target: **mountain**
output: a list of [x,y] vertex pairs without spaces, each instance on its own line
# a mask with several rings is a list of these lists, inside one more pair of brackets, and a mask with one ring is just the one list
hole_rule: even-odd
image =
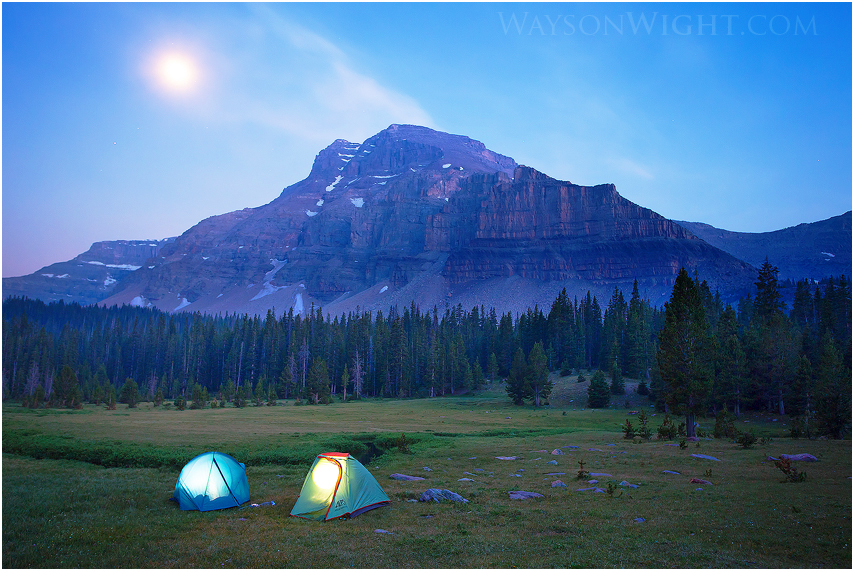
[[96,242],[84,253],[71,260],[57,263],[44,267],[32,274],[20,277],[2,278],[3,297],[22,296],[50,302],[61,300],[83,304],[94,304],[110,295],[118,282],[132,272],[142,267],[148,259],[155,257],[165,245],[174,240],[174,237],[161,240],[124,240]]
[[831,276],[852,275],[852,211],[818,222],[800,224],[773,232],[757,233],[733,232],[716,228],[704,223],[676,221],[682,226],[708,243],[756,267],[761,266],[766,258],[779,269],[779,280],[810,278],[817,280]]
[[555,179],[490,150],[478,141],[417,126],[394,125],[361,143],[337,140],[318,154],[307,178],[284,189],[272,203],[205,219],[168,244],[140,268],[124,277],[102,304],[134,304],[175,311],[264,313],[268,310],[306,312],[312,305],[334,315],[359,307],[386,310],[391,304],[408,305],[413,301],[424,307],[452,305],[496,307],[497,311],[522,311],[536,303],[546,308],[563,287],[572,296],[590,292],[607,300],[616,286],[628,292],[637,277],[643,294],[656,304],[668,299],[676,273],[684,266],[732,298],[749,290],[757,272],[748,264],[706,243],[683,227],[621,197],[613,185],[582,186]]

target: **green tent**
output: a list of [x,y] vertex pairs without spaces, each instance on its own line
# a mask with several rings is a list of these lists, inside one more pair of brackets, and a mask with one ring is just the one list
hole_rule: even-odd
[[230,456],[219,452],[208,452],[197,456],[185,465],[180,474],[176,485],[173,500],[177,501],[181,510],[191,510],[208,511],[239,506],[249,500],[250,496],[249,486],[244,464],[240,463]]
[[364,512],[390,503],[389,499],[376,480],[366,468],[348,453],[331,452],[318,455],[305,479],[299,496],[290,514],[297,517],[313,520],[329,520],[345,517],[354,517]]

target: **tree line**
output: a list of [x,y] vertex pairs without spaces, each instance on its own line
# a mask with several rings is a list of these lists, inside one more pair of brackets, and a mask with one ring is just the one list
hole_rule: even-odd
[[[506,378],[509,396],[517,403],[548,401],[550,370],[566,375],[583,370],[601,370],[611,375],[613,392],[621,392],[623,376],[639,380],[659,408],[704,413],[726,408],[738,416],[744,409],[765,409],[810,417],[829,402],[835,386],[848,391],[851,354],[851,283],[844,277],[798,282],[791,310],[782,303],[776,269],[767,263],[759,272],[756,295],[742,298],[735,309],[704,283],[681,273],[669,303],[658,309],[640,296],[637,281],[628,302],[617,288],[604,308],[590,293],[578,300],[561,291],[546,313],[536,306],[517,316],[481,307],[423,311],[416,305],[374,313],[359,309],[333,318],[315,307],[304,315],[290,311],[279,317],[270,309],[266,316],[178,314],[127,306],[108,308],[10,298],[3,302],[3,399],[18,399],[31,406],[78,406],[84,402],[98,403],[171,400],[203,406],[211,401],[239,405],[291,399],[312,403],[367,397],[431,397],[462,393]],[[693,334],[698,338],[696,370],[674,369],[668,360],[679,352],[668,336],[686,318],[681,309],[688,304],[694,309]]]

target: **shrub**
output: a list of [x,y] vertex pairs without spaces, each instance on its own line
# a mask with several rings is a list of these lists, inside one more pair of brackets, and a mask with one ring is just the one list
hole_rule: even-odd
[[658,439],[663,440],[674,440],[678,435],[677,428],[668,414],[666,413],[659,428],[657,430]]
[[757,440],[756,434],[755,436],[752,430],[744,432],[737,432],[735,441],[739,444],[745,449],[750,448]]
[[626,419],[625,423],[621,426],[624,432],[624,439],[630,439],[634,438],[635,434],[635,429],[634,429],[630,420]]
[[585,462],[580,459],[579,462],[580,467],[575,479],[580,480],[584,480],[590,478],[590,474],[588,471],[584,470]]
[[713,431],[713,438],[732,438],[735,434],[735,429],[734,422],[735,418],[726,408],[722,408],[722,410],[716,414],[716,419]]
[[806,478],[806,473],[802,471],[801,472],[791,465],[791,461],[788,459],[775,460],[775,466],[783,472],[786,478],[783,482],[803,482]]
[[644,396],[649,395],[649,389],[646,383],[646,381],[642,380],[637,387],[636,392],[640,395]]
[[580,373],[577,378],[577,383],[582,383],[586,382],[586,380],[585,376],[581,373]]
[[650,440],[652,433],[647,424],[648,420],[648,417],[645,409],[642,408],[639,412],[638,419],[641,425],[637,432],[638,436],[646,440]]

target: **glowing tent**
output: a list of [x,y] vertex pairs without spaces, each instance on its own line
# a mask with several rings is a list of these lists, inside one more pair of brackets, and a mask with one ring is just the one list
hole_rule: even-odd
[[173,500],[177,501],[181,510],[191,510],[208,511],[239,506],[250,499],[249,487],[244,465],[228,455],[220,452],[207,452],[196,457],[186,464],[179,476],[175,489]]
[[299,496],[290,514],[297,517],[313,520],[330,520],[343,517],[354,517],[364,512],[390,503],[389,499],[376,480],[364,466],[347,453],[331,452],[318,455],[305,479]]

